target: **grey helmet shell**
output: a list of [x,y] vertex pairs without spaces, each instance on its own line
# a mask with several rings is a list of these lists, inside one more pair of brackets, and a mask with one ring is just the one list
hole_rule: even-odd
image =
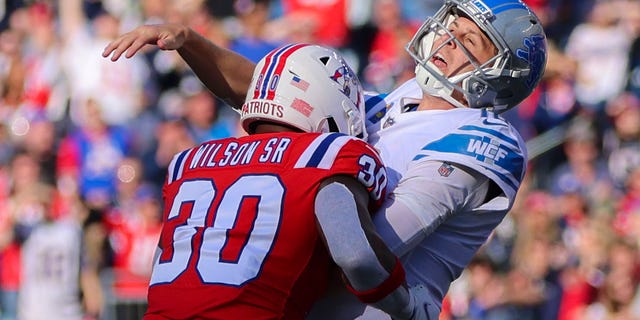
[[[497,112],[503,112],[515,106],[531,94],[541,79],[545,68],[547,59],[546,38],[542,25],[536,16],[522,1],[514,0],[446,0],[444,6],[432,17],[427,19],[407,46],[407,51],[417,61],[416,78],[419,84],[426,93],[442,97],[458,107],[491,108]],[[457,17],[462,15],[472,19],[494,44],[498,53],[488,61],[480,65],[474,62],[474,70],[463,74],[446,77],[430,61],[439,48],[434,48],[434,42],[439,35],[448,33],[452,41],[457,41],[453,35],[448,32],[448,25]],[[466,105],[453,98],[454,91],[459,91],[466,100]],[[467,53],[471,62],[473,60]]]

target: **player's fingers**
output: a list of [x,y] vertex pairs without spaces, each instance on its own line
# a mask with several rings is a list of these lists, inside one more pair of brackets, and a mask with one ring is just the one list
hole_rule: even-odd
[[125,56],[126,58],[130,58],[134,56],[142,47],[146,45],[146,41],[142,41],[139,39],[137,39],[133,41],[128,43],[127,44],[124,48],[126,49],[126,53]]
[[[111,60],[114,61],[118,60],[125,51],[128,51],[135,41],[137,37],[130,33],[128,33],[119,37],[115,40],[109,43],[105,48],[102,55],[105,57],[111,56]],[[134,55],[127,53],[126,57],[128,58]]]
[[178,32],[172,30],[168,27],[162,28],[158,26],[141,26],[135,30],[121,36],[107,45],[102,53],[103,57],[111,56],[112,61],[118,60],[123,54],[127,58],[131,58],[147,44],[156,45],[162,50],[175,50],[181,47],[184,42],[184,38],[177,35]]
[[103,56],[107,57],[111,54],[111,60],[116,61],[124,54],[125,58],[130,58],[134,56],[147,42],[140,38],[132,35],[125,35],[107,45],[103,52]]
[[111,55],[111,60],[116,61],[124,54],[126,58],[130,58],[136,54],[145,44],[155,44],[159,36],[156,26],[144,26],[141,26],[130,32],[124,34],[120,36],[115,40],[109,43],[105,48],[103,52],[104,57]]
[[[117,48],[119,44],[119,39],[112,41],[105,47],[103,51],[102,56],[106,58],[116,51]],[[116,60],[117,60],[116,54],[117,54],[119,58],[119,54],[117,51],[112,58]]]

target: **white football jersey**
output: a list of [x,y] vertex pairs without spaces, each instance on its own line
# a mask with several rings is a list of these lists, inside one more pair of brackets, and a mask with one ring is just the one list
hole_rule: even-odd
[[42,223],[34,229],[22,247],[22,278],[19,296],[18,318],[26,320],[34,319],[71,320],[76,319],[81,320],[83,315],[79,287],[81,252],[81,231],[80,226],[74,223],[65,221],[57,221],[49,223]]
[[[435,316],[440,310],[442,301],[452,281],[459,277],[464,268],[510,209],[525,173],[527,156],[524,142],[513,126],[497,115],[484,109],[459,108],[447,110],[409,111],[421,99],[422,91],[413,79],[387,95],[367,96],[367,127],[370,142],[380,153],[387,168],[389,193],[384,207],[374,215],[374,224],[385,242],[400,258],[405,269],[409,285],[424,284],[432,295],[431,314]],[[339,293],[316,304],[309,319],[328,318],[389,319],[383,313],[372,307],[366,307],[347,294]],[[489,193],[490,181],[500,189]],[[318,311],[323,308],[332,310],[332,314]]]
[[393,174],[389,178],[389,190],[394,189],[398,182],[412,162],[426,160],[437,160],[460,164],[472,168],[488,177],[502,188],[505,195],[500,204],[494,204],[492,210],[499,209],[503,210],[511,206],[526,169],[526,152],[525,143],[515,128],[499,116],[484,109],[461,108],[448,110],[434,110],[414,112],[402,112],[408,104],[419,102],[422,93],[415,80],[410,80],[388,95],[367,96],[367,130],[369,134],[368,141],[379,150],[386,165]]

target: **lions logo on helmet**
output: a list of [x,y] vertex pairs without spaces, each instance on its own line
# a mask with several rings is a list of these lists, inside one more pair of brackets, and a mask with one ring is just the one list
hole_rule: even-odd
[[532,90],[537,84],[543,73],[546,61],[546,41],[544,35],[537,34],[525,39],[523,44],[525,48],[518,48],[516,51],[516,56],[526,61],[531,66],[531,70],[527,84]]

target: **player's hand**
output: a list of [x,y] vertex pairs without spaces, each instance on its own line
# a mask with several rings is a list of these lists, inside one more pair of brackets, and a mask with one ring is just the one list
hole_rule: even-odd
[[[428,306],[430,302],[430,294],[424,286],[419,284],[419,285],[414,286],[409,289],[410,297],[414,306],[413,312],[410,320],[429,320],[431,319],[429,315]],[[437,320],[436,318],[432,320]]]
[[161,24],[159,25],[143,25],[131,31],[121,35],[107,45],[102,54],[104,58],[111,56],[112,62],[117,60],[124,54],[127,59],[133,56],[147,44],[156,45],[162,50],[175,50],[180,48],[186,40],[188,32],[190,32],[189,28],[185,26],[177,24]]

